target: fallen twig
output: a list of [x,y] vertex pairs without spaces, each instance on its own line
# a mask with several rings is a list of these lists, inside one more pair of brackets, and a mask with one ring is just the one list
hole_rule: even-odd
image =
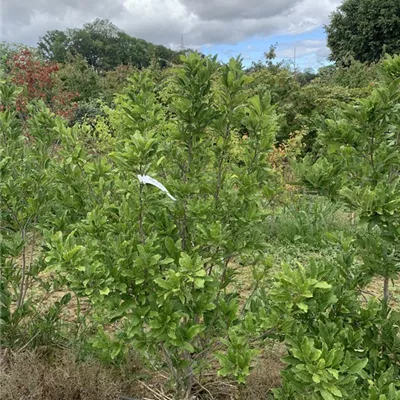
[[[148,390],[155,395],[158,400],[172,400],[171,398],[165,395],[165,394],[158,390],[153,389],[147,385],[143,382],[141,381],[137,381],[141,384]],[[152,400],[150,399],[143,399],[146,400]]]

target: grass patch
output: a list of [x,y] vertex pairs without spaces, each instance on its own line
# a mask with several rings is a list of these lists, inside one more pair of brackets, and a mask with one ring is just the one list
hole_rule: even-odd
[[323,197],[302,195],[299,197],[294,197],[292,202],[278,209],[275,216],[270,218],[267,228],[267,235],[271,240],[286,243],[305,244],[319,250],[326,246],[325,234],[328,232],[343,231],[354,231],[355,228],[351,220],[351,214],[347,213],[338,205]]
[[[3,351],[1,357],[1,379],[0,388],[2,400],[28,399],[33,400],[113,400],[126,396],[139,398],[143,394],[133,376],[128,376],[117,369],[105,365],[95,360],[90,360],[83,362],[78,362],[73,352],[67,350],[54,353],[50,356],[42,354],[38,351],[27,351],[16,353],[7,353]],[[141,366],[137,366],[138,371]]]

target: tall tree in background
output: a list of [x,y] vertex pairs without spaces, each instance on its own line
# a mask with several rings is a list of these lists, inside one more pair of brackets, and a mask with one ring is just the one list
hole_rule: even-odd
[[88,65],[98,71],[106,71],[114,69],[121,65],[131,65],[138,68],[148,67],[155,56],[161,67],[165,67],[169,62],[177,57],[175,52],[160,45],[155,45],[144,40],[135,38],[129,35],[107,20],[96,19],[94,22],[85,24],[82,29],[69,29],[63,32],[56,30],[47,32],[45,36],[40,38],[38,47],[43,57],[50,61],[65,62],[69,53],[74,56],[81,56],[87,61]]
[[61,63],[65,62],[67,54],[68,44],[69,39],[66,33],[62,31],[56,30],[52,30],[47,32],[45,36],[41,37],[38,46],[39,53],[46,59],[52,61],[56,62]]
[[385,52],[389,54],[400,53],[400,0],[345,0],[336,12],[332,13],[330,23],[325,29],[328,37],[328,45],[331,51],[330,60],[338,62],[346,59],[352,57],[359,61],[371,63],[379,60]]

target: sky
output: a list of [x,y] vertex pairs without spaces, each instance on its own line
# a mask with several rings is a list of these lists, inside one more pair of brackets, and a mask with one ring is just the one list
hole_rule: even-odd
[[107,19],[131,35],[158,44],[176,49],[180,47],[182,39],[184,47],[196,49],[206,54],[218,54],[220,59],[224,61],[241,54],[246,65],[263,59],[263,54],[272,45],[277,44],[277,59],[293,60],[296,51],[296,64],[300,69],[311,68],[316,69],[327,62],[328,51],[323,25],[329,22],[330,13],[340,5],[341,0],[0,0],[0,40],[34,46],[43,35],[49,30],[81,27],[84,23],[91,22],[96,18]]

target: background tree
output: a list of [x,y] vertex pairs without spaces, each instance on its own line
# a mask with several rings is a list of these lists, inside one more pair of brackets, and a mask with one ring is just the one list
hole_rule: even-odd
[[62,63],[66,61],[67,52],[69,39],[66,33],[58,30],[52,30],[47,32],[45,36],[41,37],[38,44],[38,51],[45,59]]
[[371,63],[379,60],[385,52],[391,55],[400,52],[400,2],[397,0],[345,0],[338,10],[332,14],[330,24],[325,27],[328,38],[328,46],[331,50],[330,60],[338,62],[345,59],[349,56],[353,57],[358,61]]
[[156,45],[141,39],[135,38],[122,31],[108,20],[95,19],[95,21],[85,24],[83,28],[75,29],[69,29],[64,32],[56,30],[47,32],[45,36],[40,38],[38,45],[39,50],[43,57],[51,61],[66,62],[68,52],[75,56],[82,56],[92,68],[98,71],[106,71],[114,69],[121,65],[131,65],[140,68],[144,68],[149,66],[153,57],[156,57],[162,67],[168,66],[168,62],[176,59],[176,52],[160,45]]

